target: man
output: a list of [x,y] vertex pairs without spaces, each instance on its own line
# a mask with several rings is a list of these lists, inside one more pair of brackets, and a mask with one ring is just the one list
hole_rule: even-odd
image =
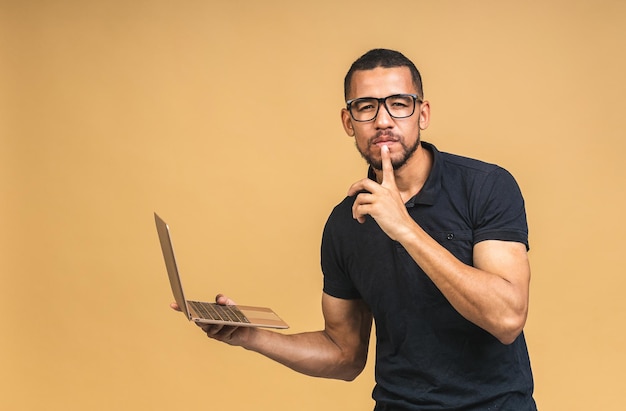
[[[522,330],[527,317],[530,271],[527,255],[528,237],[523,198],[513,177],[501,167],[437,151],[433,145],[420,141],[420,132],[429,126],[430,106],[423,96],[421,77],[414,64],[399,52],[375,48],[354,62],[345,79],[346,108],[341,110],[342,125],[370,166],[368,178],[356,182],[348,189],[348,196],[332,211],[323,233],[321,262],[324,275],[322,307],[326,328],[316,332],[288,335],[262,329],[201,325],[209,337],[261,353],[299,372],[313,376],[353,380],[365,366],[373,318],[376,322],[376,386],[373,392],[377,410],[535,410],[532,373]],[[218,294],[217,303],[232,304],[232,300]]]

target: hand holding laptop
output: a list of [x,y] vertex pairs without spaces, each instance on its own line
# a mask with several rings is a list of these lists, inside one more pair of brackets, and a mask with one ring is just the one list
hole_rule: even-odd
[[[236,304],[233,300],[228,297],[227,297],[222,294],[218,294],[215,299],[217,304],[224,305],[236,305]],[[182,312],[182,310],[178,305],[176,302],[172,302],[170,305],[171,308],[177,311]]]
[[[264,327],[284,329],[289,326],[270,309],[265,307],[235,305],[233,301],[220,295],[216,297],[218,303],[210,303],[186,299],[179,274],[168,225],[154,212],[156,226],[170,284],[176,303],[171,307],[184,313],[188,320],[203,324],[215,324],[228,326],[225,330],[234,327]],[[205,331],[209,330],[217,335],[223,327],[206,327]]]
[[[197,325],[206,333],[208,337],[220,341],[225,342],[231,345],[241,345],[247,336],[241,335],[252,332],[253,328],[249,327],[245,327],[231,326],[219,324],[209,324],[196,322]],[[218,294],[215,299],[216,303],[222,305],[237,305],[234,301],[228,297],[222,294]],[[176,302],[171,302],[170,307],[175,310],[181,312],[182,310]],[[235,339],[235,331],[237,337]]]

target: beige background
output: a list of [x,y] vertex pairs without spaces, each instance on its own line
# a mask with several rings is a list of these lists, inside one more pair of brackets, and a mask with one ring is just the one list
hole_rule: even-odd
[[536,381],[536,398],[542,410],[622,410],[626,356],[624,256],[626,252],[623,154],[625,143],[626,2],[618,1],[320,1],[303,4],[293,1],[0,1],[0,185],[1,193],[0,408],[8,410],[164,410],[188,408],[247,410],[366,410],[372,407],[373,355],[364,373],[353,383],[313,379],[295,373],[250,352],[210,341],[167,306],[171,299],[151,215],[156,209],[171,225],[189,297],[210,298],[220,290],[250,304],[272,305],[298,332],[321,327],[319,243],[325,218],[352,182],[364,176],[365,166],[339,124],[343,77],[352,61],[373,46],[401,49],[423,70],[426,96],[432,103],[432,125],[423,138],[444,150],[502,164],[515,175],[527,199],[533,271],[531,309],[526,330]]

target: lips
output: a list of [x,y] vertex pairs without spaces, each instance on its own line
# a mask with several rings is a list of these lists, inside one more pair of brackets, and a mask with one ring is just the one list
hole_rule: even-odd
[[393,144],[393,143],[397,143],[399,140],[395,138],[376,138],[372,140],[371,144],[374,145],[379,146]]
[[388,144],[392,144],[400,141],[400,139],[395,136],[391,134],[377,134],[371,141],[372,146],[373,145],[380,146]]

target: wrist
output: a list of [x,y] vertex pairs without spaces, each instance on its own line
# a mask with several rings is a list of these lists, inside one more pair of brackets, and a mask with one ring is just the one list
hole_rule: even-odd
[[425,233],[421,228],[415,221],[411,219],[410,223],[402,225],[396,232],[393,239],[398,242],[402,244],[406,249],[406,245],[413,244],[419,241],[420,233]]

